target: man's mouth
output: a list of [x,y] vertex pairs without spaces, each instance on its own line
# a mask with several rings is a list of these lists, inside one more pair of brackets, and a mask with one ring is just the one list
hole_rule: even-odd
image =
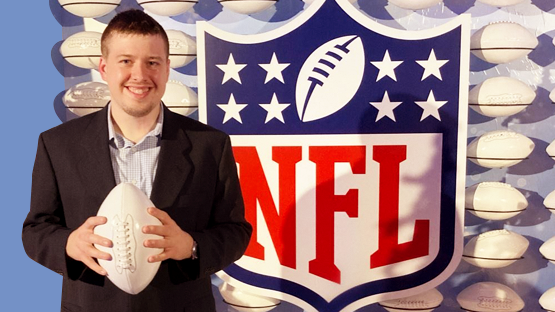
[[147,93],[150,89],[150,87],[136,87],[128,86],[127,88],[130,92],[135,94],[138,95],[142,95]]

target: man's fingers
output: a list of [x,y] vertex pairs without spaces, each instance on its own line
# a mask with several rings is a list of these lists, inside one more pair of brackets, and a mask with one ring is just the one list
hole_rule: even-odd
[[85,228],[90,229],[94,229],[96,226],[104,224],[107,222],[107,218],[102,216],[94,216],[88,218],[83,225]]
[[151,234],[158,235],[164,237],[169,236],[171,232],[169,228],[165,226],[148,225],[143,227],[143,233],[147,234]]
[[166,212],[155,207],[149,207],[147,210],[148,213],[160,220],[160,222],[164,225],[169,224],[174,221],[172,220]]
[[107,274],[107,272],[95,261],[91,258],[90,257],[82,260],[83,263],[92,270],[101,275],[106,276]]
[[110,248],[110,247],[114,246],[113,245],[112,241],[104,237],[94,234],[88,234],[86,239],[85,240],[90,243],[93,244],[99,245]]
[[89,257],[106,260],[111,260],[112,258],[110,254],[105,252],[101,251],[93,246],[91,245],[89,245],[84,252],[88,259],[88,257]]
[[184,232],[166,212],[154,207],[149,207],[147,210],[149,214],[155,217],[161,221],[162,225],[147,225],[142,228],[143,233],[161,236],[161,239],[150,239],[143,242],[143,246],[150,248],[160,248],[164,250],[160,254],[149,257],[148,262],[154,262],[163,261],[167,259],[182,260],[190,257],[193,243],[193,238],[188,233]]
[[96,246],[112,247],[113,245],[112,241],[104,237],[94,234],[94,227],[106,223],[107,219],[104,217],[99,217],[95,216],[89,218],[78,228],[69,235],[66,245],[66,252],[69,257],[82,262],[90,268],[99,274],[106,275],[106,272],[98,264],[94,259],[112,260],[111,254],[98,250]]
[[152,239],[148,240],[145,240],[143,244],[145,247],[152,248],[165,248],[169,247],[169,243],[167,240],[163,239]]
[[90,245],[91,244],[95,244],[107,247],[112,247],[112,241],[104,237],[97,235],[90,231],[81,231],[76,233],[77,237],[79,241]]
[[159,253],[161,254],[151,256],[148,258],[148,262],[151,263],[156,262],[160,262],[166,260],[170,258],[168,254],[165,252]]

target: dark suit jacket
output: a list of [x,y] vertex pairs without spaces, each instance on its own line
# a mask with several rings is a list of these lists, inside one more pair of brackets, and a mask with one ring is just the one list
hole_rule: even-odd
[[30,258],[63,276],[62,299],[62,311],[89,311],[93,312],[124,311],[215,311],[211,287],[210,275],[225,267],[242,256],[248,244],[252,228],[244,218],[244,209],[234,160],[228,136],[224,133],[186,117],[171,112],[164,106],[164,121],[159,159],[151,199],[157,207],[166,211],[198,243],[199,260],[163,261],[157,274],[149,286],[137,295],[130,295],[120,290],[107,279],[87,268],[81,263],[66,256],[65,247],[69,234],[83,223],[88,217],[96,215],[99,207],[115,184],[108,143],[107,109],[63,124],[40,134],[32,179],[31,208],[23,226],[22,238],[24,247]]

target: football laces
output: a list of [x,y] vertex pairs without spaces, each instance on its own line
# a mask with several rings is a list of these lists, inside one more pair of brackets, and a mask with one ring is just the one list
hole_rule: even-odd
[[123,270],[128,270],[133,273],[136,268],[136,262],[134,258],[135,250],[136,246],[135,241],[132,224],[133,224],[132,216],[128,214],[125,221],[121,221],[117,215],[114,217],[114,253],[116,269],[119,274],[123,273]]

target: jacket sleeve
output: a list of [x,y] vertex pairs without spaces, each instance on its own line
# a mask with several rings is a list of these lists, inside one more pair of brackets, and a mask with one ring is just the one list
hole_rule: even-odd
[[[190,233],[193,238],[198,244],[199,267],[198,268],[200,277],[204,277],[223,269],[241,257],[244,253],[249,243],[252,231],[252,226],[245,220],[244,206],[238,177],[236,164],[234,158],[229,137],[227,135],[223,145],[219,163],[215,194],[211,215],[210,226],[202,231]],[[192,260],[184,260],[189,262]]]
[[65,247],[71,231],[66,225],[63,207],[58,188],[56,176],[44,138],[44,134],[40,134],[36,157],[32,175],[31,199],[30,210],[23,224],[22,237],[23,246],[27,254],[31,259],[48,268],[58,273],[75,279],[84,271],[85,267],[82,263],[74,260],[66,256]]

